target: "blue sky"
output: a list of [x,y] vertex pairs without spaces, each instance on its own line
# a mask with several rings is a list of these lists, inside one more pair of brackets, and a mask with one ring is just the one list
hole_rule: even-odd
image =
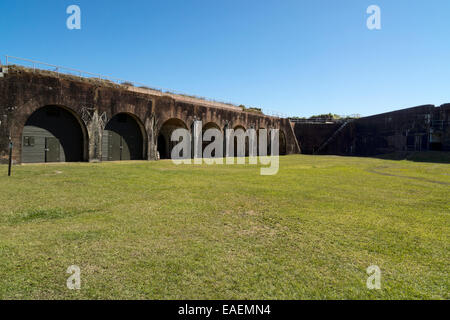
[[[308,116],[321,113],[354,114],[369,115],[424,104],[442,104],[450,101],[450,0],[387,0],[314,0],[309,1],[293,0],[183,0],[135,0],[121,1],[91,0],[15,0],[0,2],[0,53],[28,58],[145,83],[149,85],[280,112],[289,115]],[[82,13],[82,30],[68,30],[66,8],[73,4],[79,5]],[[381,30],[370,30],[366,27],[367,7],[376,3],[381,9]]]

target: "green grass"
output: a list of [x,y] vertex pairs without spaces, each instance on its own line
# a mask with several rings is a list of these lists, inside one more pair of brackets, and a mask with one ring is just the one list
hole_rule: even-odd
[[[296,155],[281,158],[279,174],[272,176],[260,176],[258,166],[174,166],[171,161],[75,164],[33,165],[14,166],[12,177],[7,178],[5,165],[0,168],[0,299],[337,299],[449,299],[450,165],[442,164],[362,158]],[[377,264],[382,270],[382,290],[368,290],[366,268]],[[66,289],[67,269],[71,264],[81,267],[81,290],[73,291]]]

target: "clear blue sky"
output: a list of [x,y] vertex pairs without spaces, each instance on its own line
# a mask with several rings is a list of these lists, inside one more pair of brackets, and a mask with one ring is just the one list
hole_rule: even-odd
[[[367,115],[424,104],[441,104],[450,101],[450,0],[444,0],[312,0],[308,1],[294,0],[134,0],[122,1],[100,0],[18,0],[10,1],[2,0],[0,4],[0,53],[18,56],[136,81],[220,100],[279,111],[289,115],[307,116],[320,113],[355,114]],[[382,30],[371,31],[366,28],[366,8],[372,4],[380,5]],[[72,4],[80,5],[82,13],[82,30],[68,30],[66,8]]]

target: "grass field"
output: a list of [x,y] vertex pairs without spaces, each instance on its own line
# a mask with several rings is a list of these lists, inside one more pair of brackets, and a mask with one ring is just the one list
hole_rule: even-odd
[[[0,299],[345,299],[449,299],[450,223],[450,164],[359,158],[296,155],[281,157],[279,174],[272,176],[260,176],[258,166],[174,166],[171,161],[110,163],[34,165],[14,166],[12,178],[6,177],[7,166],[0,166]],[[371,265],[378,265],[382,271],[381,290],[368,290],[366,268]],[[81,269],[81,290],[67,290],[67,267],[77,264]]]

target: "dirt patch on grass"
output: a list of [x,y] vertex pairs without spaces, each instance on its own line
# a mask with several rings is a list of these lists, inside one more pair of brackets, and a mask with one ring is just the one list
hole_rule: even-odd
[[375,168],[367,169],[367,172],[374,173],[379,175],[395,177],[403,178],[407,179],[411,179],[428,182],[437,184],[446,185],[450,185],[450,183],[446,182],[438,181],[420,177],[406,176],[393,174],[389,173],[381,172],[378,170],[383,169],[388,167],[377,167]]

